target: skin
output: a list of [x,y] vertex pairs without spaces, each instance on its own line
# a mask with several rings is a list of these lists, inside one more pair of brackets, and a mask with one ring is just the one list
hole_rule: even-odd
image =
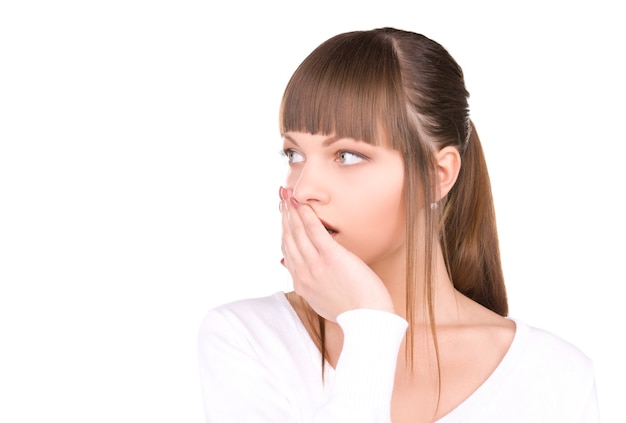
[[[290,164],[285,187],[280,189],[283,234],[282,245],[284,264],[293,278],[294,291],[286,295],[307,329],[313,335],[317,329],[310,322],[314,321],[299,299],[304,299],[315,312],[327,319],[326,338],[329,365],[334,367],[341,352],[343,337],[341,330],[335,322],[337,315],[345,311],[358,308],[376,309],[401,315],[405,309],[405,218],[403,188],[404,184],[403,160],[399,152],[347,138],[339,139],[327,135],[291,132],[284,134],[284,149]],[[456,291],[447,274],[442,253],[437,249],[434,288],[435,316],[439,349],[440,374],[437,370],[435,351],[426,313],[418,314],[409,330],[414,334],[413,372],[403,344],[398,359],[392,403],[393,423],[433,421],[451,411],[481,385],[498,365],[511,343],[515,332],[514,323],[490,311]],[[458,151],[450,146],[436,152],[439,197],[444,197],[456,181],[461,162]],[[441,375],[441,394],[437,408],[439,375]],[[329,233],[324,225],[332,227],[337,233]]]

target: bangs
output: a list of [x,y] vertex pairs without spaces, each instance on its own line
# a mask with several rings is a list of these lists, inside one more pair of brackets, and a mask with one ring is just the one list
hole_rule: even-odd
[[291,131],[347,137],[377,145],[385,144],[397,150],[400,146],[394,134],[401,130],[406,114],[399,62],[392,41],[383,35],[362,32],[353,32],[332,37],[313,51],[297,69],[286,87],[280,110],[280,128],[281,134]]

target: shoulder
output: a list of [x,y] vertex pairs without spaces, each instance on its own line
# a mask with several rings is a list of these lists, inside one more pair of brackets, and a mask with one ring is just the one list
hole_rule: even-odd
[[207,312],[202,320],[200,328],[201,333],[217,333],[234,329],[245,330],[260,330],[268,326],[275,326],[276,320],[285,318],[289,314],[284,301],[280,298],[285,294],[278,292],[272,295],[262,297],[242,299],[220,305],[211,309]]
[[598,422],[597,401],[592,361],[581,350],[571,343],[551,332],[531,326],[518,319],[511,319],[515,324],[515,332],[513,340],[504,357],[488,380],[462,405],[444,421],[457,421],[466,416],[482,416],[482,421],[531,422],[537,421],[556,422],[572,421]]
[[255,316],[269,316],[281,311],[282,303],[280,297],[285,295],[279,291],[271,295],[253,298],[247,298],[234,301],[219,305],[209,310],[205,316],[204,321],[208,321],[219,316],[228,319],[246,319]]
[[493,381],[493,388],[502,393],[502,412],[507,415],[525,416],[523,421],[597,421],[597,403],[593,365],[591,359],[573,344],[549,331],[534,327],[516,319],[512,319],[516,325],[515,337]]
[[516,325],[516,341],[525,358],[522,362],[554,369],[551,371],[576,371],[574,372],[592,374],[592,362],[590,358],[576,346],[552,332],[529,325],[517,319],[513,319]]
[[299,327],[295,323],[292,311],[282,292],[270,296],[238,300],[209,309],[200,325],[198,340],[198,350],[199,370],[206,413],[208,421],[258,421],[259,416],[273,417],[275,421],[293,421],[295,405],[302,402],[300,397],[307,398],[313,396],[300,379],[301,374],[312,374],[312,370],[302,364],[309,364],[306,343],[300,341]]
[[515,379],[526,387],[521,390],[531,397],[541,397],[547,408],[549,402],[556,404],[593,404],[595,400],[595,378],[592,360],[576,346],[553,333],[549,331],[534,327],[515,319],[517,330],[510,352],[509,368],[514,368]]
[[221,305],[209,310],[202,320],[199,330],[199,346],[203,352],[212,351],[222,348],[226,351],[233,349],[248,351],[257,355],[267,350],[292,343],[299,335],[298,327],[294,318],[294,312],[281,291],[274,294],[263,297],[243,299]]

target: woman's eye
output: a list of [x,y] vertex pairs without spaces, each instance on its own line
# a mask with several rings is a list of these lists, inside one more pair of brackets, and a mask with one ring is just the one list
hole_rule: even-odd
[[341,151],[338,155],[338,159],[340,163],[349,165],[358,163],[364,160],[366,158],[365,157],[357,153],[348,151]]
[[304,161],[304,156],[296,151],[292,149],[285,149],[282,151],[282,155],[284,155],[287,159],[289,163],[296,163]]

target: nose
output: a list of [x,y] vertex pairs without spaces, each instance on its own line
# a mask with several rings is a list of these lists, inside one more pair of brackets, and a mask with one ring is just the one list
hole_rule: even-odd
[[295,180],[292,186],[294,199],[301,204],[316,205],[329,203],[330,195],[329,188],[327,184],[327,180],[324,176],[322,169],[316,167],[311,163],[306,163],[300,168],[298,173],[293,175]]

